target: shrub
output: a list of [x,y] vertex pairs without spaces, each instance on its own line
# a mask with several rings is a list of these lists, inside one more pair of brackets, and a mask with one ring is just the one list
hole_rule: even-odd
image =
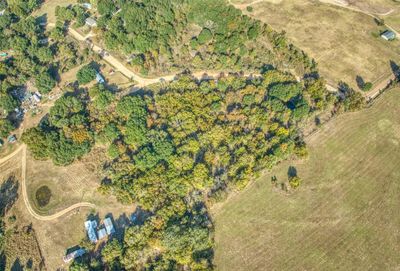
[[45,207],[49,202],[51,198],[52,194],[50,189],[46,186],[42,186],[36,191],[35,195],[37,203],[38,203],[39,207]]
[[290,186],[294,189],[298,188],[299,187],[301,183],[301,179],[297,176],[292,176],[294,177],[290,177],[289,182]]
[[77,79],[79,84],[86,84],[90,82],[96,78],[96,70],[92,67],[90,65],[86,65],[79,70],[77,74]]
[[373,84],[370,82],[368,82],[364,84],[362,88],[362,90],[366,92],[372,89]]

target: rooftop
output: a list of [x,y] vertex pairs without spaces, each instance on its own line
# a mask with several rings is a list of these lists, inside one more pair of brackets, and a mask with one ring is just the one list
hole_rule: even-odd
[[94,243],[96,243],[98,239],[97,240],[96,232],[97,222],[93,220],[91,222],[90,220],[83,223],[85,224],[85,228],[87,232],[89,240]]
[[396,34],[392,31],[391,30],[388,30],[384,31],[381,35],[382,38],[386,40],[392,40],[396,38]]
[[97,23],[95,19],[93,18],[87,18],[85,21],[86,24],[92,27],[95,26],[97,26]]
[[106,230],[108,235],[115,233],[115,230],[112,222],[110,218],[106,218],[104,221],[104,226],[105,224]]

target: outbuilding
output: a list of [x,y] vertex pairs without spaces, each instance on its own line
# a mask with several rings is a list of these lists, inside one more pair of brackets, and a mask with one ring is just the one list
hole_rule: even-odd
[[106,229],[102,228],[104,229],[100,229],[97,234],[98,234],[98,239],[101,240],[107,237],[107,234]]
[[63,261],[66,263],[67,263],[73,260],[74,259],[79,257],[85,254],[86,252],[86,250],[82,248],[78,249],[70,253],[63,257]]
[[7,140],[8,142],[12,144],[16,142],[17,140],[16,136],[14,135],[10,135]]
[[391,30],[388,30],[384,31],[381,35],[382,38],[388,41],[393,40],[396,38],[396,34],[392,31]]
[[93,18],[90,17],[85,20],[86,25],[90,26],[91,27],[96,27],[97,25],[97,21]]
[[100,84],[104,84],[105,82],[104,78],[103,77],[100,73],[96,73],[96,81]]
[[110,235],[114,233],[115,233],[115,231],[111,218],[105,218],[104,223],[106,230],[107,234]]
[[82,3],[82,6],[85,8],[90,10],[91,8],[92,10],[92,4],[88,3]]

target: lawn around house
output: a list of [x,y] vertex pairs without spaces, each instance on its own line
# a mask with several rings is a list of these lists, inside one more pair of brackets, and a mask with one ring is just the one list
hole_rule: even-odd
[[[309,158],[304,161],[287,161],[278,166],[240,193],[231,197],[222,207],[214,209],[216,250],[215,261],[218,270],[395,270],[400,264],[400,246],[399,242],[400,208],[400,172],[398,168],[400,161],[400,125],[398,104],[400,100],[400,89],[396,88],[389,91],[370,108],[359,112],[343,115],[329,123],[317,133],[308,138]],[[295,167],[303,182],[297,190],[288,194],[272,187],[271,176],[277,176],[278,182],[286,181],[289,166]]]

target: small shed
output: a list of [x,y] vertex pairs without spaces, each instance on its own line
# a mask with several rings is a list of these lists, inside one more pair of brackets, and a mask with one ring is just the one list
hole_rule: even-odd
[[90,17],[85,20],[86,25],[90,26],[91,27],[96,27],[97,25],[97,21],[93,18]]
[[41,97],[40,93],[37,92],[32,95],[32,99],[37,103],[39,103],[41,101]]
[[114,233],[115,233],[115,231],[111,218],[105,218],[104,223],[106,230],[107,234],[110,235]]
[[384,31],[381,35],[382,38],[388,41],[393,40],[396,38],[396,34],[392,31],[391,30],[388,30]]
[[92,10],[92,4],[88,3],[82,3],[82,6],[85,8],[90,10],[91,8]]
[[96,81],[101,84],[105,83],[105,81],[103,77],[100,73],[96,73]]
[[3,16],[6,10],[7,9],[4,9],[0,11],[0,16]]
[[11,144],[16,142],[17,140],[16,136],[14,135],[10,135],[7,140],[10,144],[11,142]]
[[98,239],[101,240],[107,237],[107,234],[106,229],[102,228],[104,229],[100,229],[97,234],[98,234]]

